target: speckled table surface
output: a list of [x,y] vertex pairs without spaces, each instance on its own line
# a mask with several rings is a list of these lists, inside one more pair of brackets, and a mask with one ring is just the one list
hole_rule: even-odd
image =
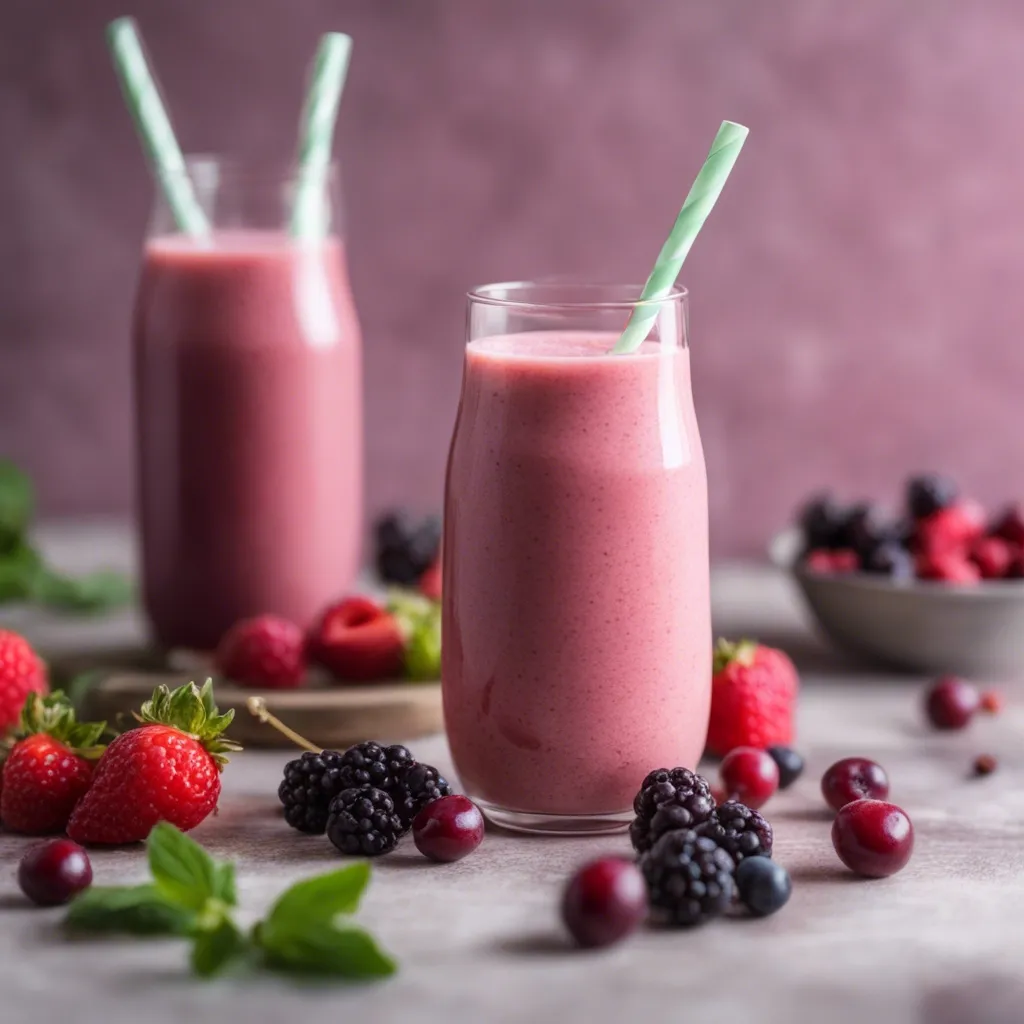
[[[557,920],[558,890],[575,864],[601,852],[626,853],[627,839],[536,839],[491,832],[476,855],[457,865],[432,867],[409,844],[379,862],[360,917],[401,962],[395,979],[373,986],[301,985],[274,977],[229,977],[203,984],[188,977],[182,944],[162,941],[66,941],[59,930],[60,912],[27,909],[15,886],[13,868],[27,840],[0,833],[0,1023],[9,1024],[244,1021],[254,1024],[310,1019],[385,1022],[489,1022],[719,1021],[1007,1024],[1024,1020],[1024,748],[1024,691],[1008,686],[1009,709],[961,734],[941,737],[924,729],[917,704],[920,681],[869,675],[836,659],[814,640],[786,583],[767,570],[731,566],[715,573],[716,631],[757,635],[790,649],[804,673],[799,743],[810,759],[806,777],[766,809],[776,828],[776,855],[792,872],[795,894],[782,913],[764,921],[724,920],[692,933],[644,932],[607,953],[581,954],[567,947]],[[285,754],[240,754],[225,775],[220,814],[194,834],[217,855],[237,860],[244,913],[257,916],[291,880],[338,864],[327,841],[292,834],[277,817],[274,793]],[[855,753],[876,757],[890,770],[894,798],[912,815],[918,839],[914,857],[903,873],[886,881],[860,882],[842,868],[832,850],[816,779],[833,758]],[[133,639],[141,627],[131,612],[93,623],[61,623],[15,609],[0,617],[50,649]],[[128,563],[130,548],[122,531],[91,528],[46,535],[55,557],[69,566]],[[111,883],[144,876],[141,850],[117,850],[93,858],[97,881]],[[1000,771],[982,781],[968,778],[972,757],[985,750],[1000,758]],[[414,744],[419,757],[450,768],[444,739],[437,737]]]

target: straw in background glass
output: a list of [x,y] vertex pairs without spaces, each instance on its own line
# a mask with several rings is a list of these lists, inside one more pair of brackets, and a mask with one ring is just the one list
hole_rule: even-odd
[[312,68],[309,87],[301,120],[297,183],[291,225],[291,234],[298,239],[316,239],[324,236],[328,230],[328,208],[324,201],[326,176],[330,164],[333,135],[340,99],[349,65],[352,43],[351,37],[341,33],[327,33],[322,37]]
[[648,336],[659,311],[658,303],[671,293],[684,261],[697,235],[715,204],[734,165],[748,133],[747,127],[728,121],[723,121],[706,160],[695,180],[642,292],[640,303],[636,306],[622,335],[612,350],[616,354],[626,354],[636,351]]
[[211,232],[210,224],[197,198],[180,149],[154,77],[149,67],[134,19],[126,17],[114,21],[107,27],[107,38],[126,101],[155,175],[178,227],[187,234],[198,239],[208,239]]

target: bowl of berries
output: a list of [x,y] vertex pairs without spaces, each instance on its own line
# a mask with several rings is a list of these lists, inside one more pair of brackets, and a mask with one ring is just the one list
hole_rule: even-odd
[[792,574],[817,624],[830,640],[851,654],[888,667],[918,672],[1007,677],[1024,675],[1024,503],[1011,504],[989,515],[979,503],[961,494],[952,480],[930,473],[907,480],[903,510],[893,514],[874,502],[841,503],[829,494],[817,494],[800,509],[796,527],[774,538],[770,551],[773,562]]

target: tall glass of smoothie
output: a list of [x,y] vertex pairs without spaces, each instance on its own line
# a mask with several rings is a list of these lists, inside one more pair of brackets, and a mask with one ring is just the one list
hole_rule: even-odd
[[677,289],[657,301],[652,331],[636,353],[610,354],[639,297],[640,287],[572,285],[554,282],[490,285],[470,293],[463,384],[447,473],[444,546],[443,689],[446,725],[454,762],[466,792],[500,825],[525,831],[586,833],[617,830],[631,821],[633,798],[647,772],[657,767],[695,766],[703,750],[709,713],[711,662],[707,491],[704,462],[691,393],[685,290]]
[[164,646],[211,649],[235,620],[268,611],[306,625],[325,603],[349,587],[358,568],[363,519],[362,476],[361,340],[351,294],[331,174],[324,179],[324,207],[331,211],[330,226],[313,238],[293,239],[286,228],[297,181],[295,171],[262,171],[206,157],[187,163],[195,193],[214,229],[209,239],[191,237],[177,229],[162,194],[158,196],[143,256],[134,323],[137,454],[144,602],[156,640]]

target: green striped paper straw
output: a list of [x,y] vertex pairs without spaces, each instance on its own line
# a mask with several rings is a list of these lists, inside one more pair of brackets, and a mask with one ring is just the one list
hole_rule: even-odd
[[196,238],[204,239],[210,236],[210,224],[196,196],[180,149],[154,77],[149,67],[134,18],[124,17],[111,22],[107,28],[107,38],[124,96],[153,169],[177,225],[184,232]]
[[641,294],[640,303],[635,307],[623,333],[612,350],[616,355],[635,352],[648,336],[659,311],[658,302],[670,294],[691,246],[716,202],[731,172],[748,133],[748,128],[733,122],[723,121],[704,164],[694,182]]
[[324,237],[328,228],[328,211],[324,202],[324,184],[330,161],[335,123],[351,55],[352,41],[348,35],[341,33],[327,33],[322,38],[312,67],[308,91],[301,119],[296,192],[291,224],[292,235],[303,240]]

